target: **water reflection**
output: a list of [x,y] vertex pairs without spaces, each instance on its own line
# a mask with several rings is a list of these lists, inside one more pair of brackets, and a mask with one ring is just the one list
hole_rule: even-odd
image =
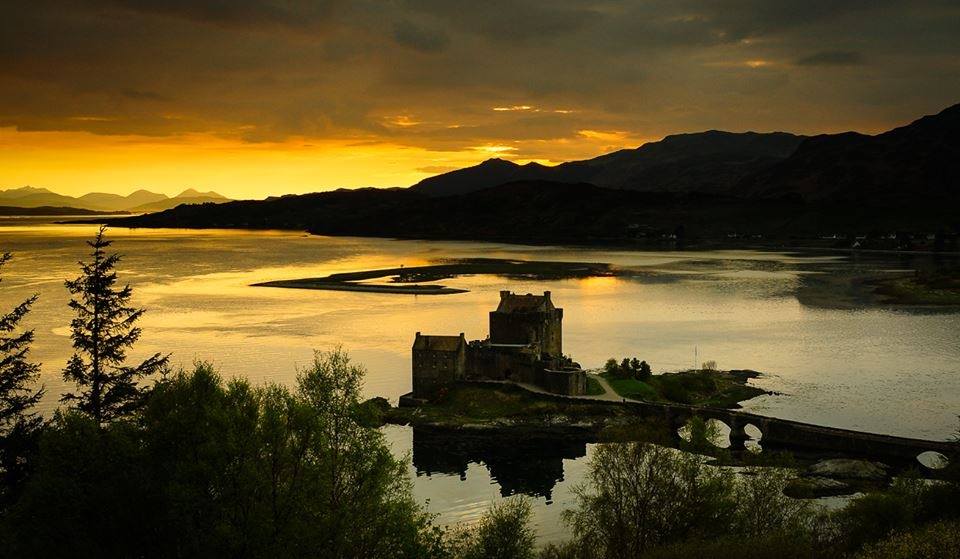
[[[189,368],[195,359],[212,360],[227,377],[238,375],[259,381],[293,382],[297,367],[309,364],[313,351],[341,344],[369,369],[365,393],[395,399],[410,389],[409,353],[412,334],[417,331],[464,332],[471,338],[481,338],[487,333],[486,313],[502,288],[524,293],[551,290],[565,312],[565,349],[585,367],[598,367],[610,356],[638,355],[653,365],[655,372],[698,366],[695,360],[715,360],[723,367],[749,368],[770,373],[755,383],[778,394],[748,402],[749,411],[826,425],[916,437],[945,438],[955,431],[960,397],[960,315],[955,310],[931,312],[827,303],[845,298],[842,278],[865,271],[919,266],[918,257],[803,255],[769,251],[647,252],[482,243],[312,237],[291,231],[135,230],[111,229],[116,249],[124,254],[120,277],[135,287],[135,303],[146,307],[144,335],[132,357],[173,350],[173,362]],[[63,280],[76,275],[76,261],[86,254],[84,242],[95,230],[95,226],[42,224],[34,221],[0,227],[0,249],[16,253],[5,273],[0,302],[7,304],[37,292],[41,297],[27,321],[36,331],[35,357],[42,362],[48,397],[43,410],[51,412],[63,387],[60,372],[70,353],[67,301]],[[322,276],[339,272],[422,264],[442,258],[481,258],[607,263],[635,271],[636,276],[541,281],[476,275],[455,278],[442,282],[470,293],[437,297],[254,288],[250,284],[262,281]]]
[[586,455],[587,440],[571,436],[558,437],[540,434],[501,432],[494,436],[466,431],[431,427],[414,427],[413,432],[413,454],[412,459],[417,475],[445,474],[458,476],[466,481],[469,463],[483,464],[489,472],[490,478],[498,483],[501,496],[520,494],[545,498],[548,503],[552,501],[552,495],[555,485],[564,480],[563,461],[581,458]]

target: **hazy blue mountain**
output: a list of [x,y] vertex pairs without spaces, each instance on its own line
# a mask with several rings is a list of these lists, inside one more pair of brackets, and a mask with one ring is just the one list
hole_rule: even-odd
[[187,189],[176,196],[172,198],[165,198],[130,207],[129,211],[136,213],[144,213],[161,211],[173,208],[183,204],[223,203],[230,200],[215,192],[202,192],[192,189]]
[[141,189],[125,196],[115,194],[94,192],[75,197],[58,194],[47,189],[28,186],[0,191],[0,205],[23,208],[64,207],[87,210],[113,212],[117,211],[138,212],[160,211],[188,203],[224,202],[230,200],[215,192],[199,192],[193,189],[188,189],[173,197]]
[[27,186],[24,187],[6,190],[0,190],[0,200],[5,205],[23,207],[60,206],[77,206],[77,199],[73,197],[57,194],[44,188],[38,188]]

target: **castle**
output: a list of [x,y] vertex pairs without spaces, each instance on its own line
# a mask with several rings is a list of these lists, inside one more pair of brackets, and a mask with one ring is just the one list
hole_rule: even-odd
[[501,290],[499,306],[489,314],[489,337],[485,340],[467,341],[463,333],[458,336],[424,335],[417,331],[412,350],[412,376],[413,392],[401,398],[402,405],[414,405],[432,399],[457,381],[508,381],[531,385],[552,393],[564,395],[583,395],[586,390],[586,373],[562,355],[562,326],[563,310],[552,305],[550,290],[541,295],[519,295]]

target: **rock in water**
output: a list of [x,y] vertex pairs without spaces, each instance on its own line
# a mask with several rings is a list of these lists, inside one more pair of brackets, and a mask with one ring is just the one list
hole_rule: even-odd
[[887,466],[882,463],[850,459],[829,459],[820,461],[810,467],[807,472],[808,476],[838,479],[849,479],[879,481],[887,478]]
[[840,495],[846,495],[854,493],[856,490],[846,483],[835,479],[831,479],[823,477],[809,477],[805,478],[797,478],[790,481],[786,486],[783,491],[786,496],[794,498],[808,499]]

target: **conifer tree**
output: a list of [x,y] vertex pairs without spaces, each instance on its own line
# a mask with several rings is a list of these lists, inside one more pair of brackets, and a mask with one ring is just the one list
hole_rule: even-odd
[[117,274],[114,268],[121,258],[119,254],[105,252],[112,242],[104,239],[105,226],[101,226],[94,240],[86,242],[93,250],[90,263],[80,262],[81,275],[74,280],[65,282],[67,289],[74,296],[68,304],[77,313],[71,324],[74,353],[63,372],[64,379],[77,384],[78,392],[64,394],[60,401],[74,403],[78,409],[88,414],[100,424],[128,414],[139,406],[147,389],[138,384],[143,378],[156,373],[166,366],[168,357],[155,354],[136,366],[125,366],[126,352],[140,337],[141,329],[135,325],[145,310],[129,306],[133,289],[128,285],[117,289]]
[[[39,365],[28,361],[27,357],[34,335],[33,330],[20,330],[20,323],[37,298],[34,294],[0,317],[0,482],[0,503],[4,502],[6,495],[23,476],[24,463],[22,459],[43,419],[33,409],[44,393],[43,387],[33,388],[39,376]],[[12,258],[8,252],[0,255],[0,269]]]
[[[35,389],[28,386],[36,381],[39,376],[39,365],[28,361],[27,357],[34,335],[33,330],[18,331],[19,324],[37,299],[37,295],[33,295],[22,302],[0,318],[0,437],[6,437],[19,425],[23,427],[36,427],[41,421],[37,413],[31,410],[43,395],[43,388]],[[0,268],[12,258],[8,252],[0,255]]]

